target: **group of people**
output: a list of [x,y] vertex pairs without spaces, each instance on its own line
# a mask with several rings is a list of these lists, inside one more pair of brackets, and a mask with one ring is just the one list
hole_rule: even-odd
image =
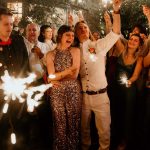
[[[130,34],[128,40],[121,35],[120,9],[122,2],[121,0],[113,0],[113,25],[109,16],[106,12],[104,16],[106,27],[106,37],[100,38],[96,31],[92,34],[85,20],[81,20],[73,26],[73,21],[71,16],[68,25],[62,25],[58,30],[56,40],[53,36],[53,29],[48,25],[43,25],[40,27],[35,23],[27,24],[25,36],[15,35],[12,34],[13,26],[12,14],[6,8],[0,8],[0,62],[2,65],[0,68],[1,77],[7,69],[9,74],[16,77],[27,77],[30,71],[36,74],[36,79],[32,86],[51,83],[53,85],[45,94],[41,100],[41,105],[32,113],[26,112],[26,105],[19,104],[15,101],[10,101],[10,106],[8,111],[8,115],[4,114],[0,120],[0,150],[7,150],[11,149],[18,150],[46,150],[45,145],[38,147],[42,139],[46,143],[53,136],[51,149],[58,150],[89,150],[91,145],[91,137],[90,128],[92,113],[93,111],[95,118],[95,124],[97,129],[99,146],[98,150],[131,150],[138,149],[149,150],[150,116],[149,108],[150,92],[150,41],[146,33],[142,30],[141,26],[136,26]],[[13,146],[10,144],[9,137],[13,130],[16,134],[19,143]],[[150,7],[143,5],[143,12],[150,24]],[[0,110],[4,105],[4,95],[2,89],[1,92]],[[52,124],[52,131],[50,132],[49,128]],[[20,115],[20,107],[22,111]],[[139,143],[134,143],[139,140]]]

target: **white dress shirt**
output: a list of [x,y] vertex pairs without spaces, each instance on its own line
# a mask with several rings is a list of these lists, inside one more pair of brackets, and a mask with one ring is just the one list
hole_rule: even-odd
[[[35,73],[37,77],[37,79],[43,78],[42,77],[45,72],[45,69],[43,64],[43,60],[38,58],[40,57],[36,55],[38,54],[36,54],[32,52],[31,51],[31,50],[34,46],[34,44],[29,42],[28,40],[24,38],[25,44],[27,48],[29,57],[29,62],[31,71]],[[37,47],[41,49],[41,52],[45,55],[48,51],[49,50],[47,45],[44,43],[38,41],[36,45]]]
[[[105,74],[105,73],[106,53],[110,50],[112,46],[116,43],[120,36],[120,35],[115,34],[114,32],[110,32],[106,37],[93,42],[89,39],[81,44],[81,62],[80,73],[82,85],[83,91],[87,91],[85,90],[92,91],[97,91],[106,87],[107,86],[107,82]],[[96,54],[92,54],[95,58],[93,61],[91,58],[91,53],[89,52],[89,48],[94,48],[96,52]]]

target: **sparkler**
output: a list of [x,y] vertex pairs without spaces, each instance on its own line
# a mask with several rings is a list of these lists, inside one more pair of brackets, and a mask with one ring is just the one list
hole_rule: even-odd
[[129,82],[127,75],[126,74],[122,74],[120,77],[120,84],[125,84],[126,86],[127,87],[128,87],[132,84],[130,80]]
[[[26,78],[17,78],[19,79],[10,76],[7,70],[6,72],[5,70],[4,74],[5,75],[1,77],[2,81],[2,83],[0,87],[4,92],[4,100],[7,102],[4,105],[3,109],[3,113],[7,113],[8,108],[9,106],[9,102],[10,100],[14,100],[18,99],[20,103],[24,102],[26,100],[27,104],[27,109],[30,113],[31,112],[35,110],[33,109],[39,105],[39,102],[38,102],[42,96],[43,96],[45,91],[51,87],[52,87],[52,84],[48,84],[46,85],[44,84],[39,86],[33,87],[29,87],[29,83],[30,85],[36,78],[35,74],[31,74]],[[26,99],[25,98],[23,97],[26,97]]]
[[[0,115],[0,119],[2,117],[2,113],[6,114],[8,110],[9,106],[9,102],[12,100],[16,100],[18,99],[20,103],[24,102],[25,100],[27,103],[27,111],[29,112],[33,112],[35,107],[36,107],[39,105],[39,101],[44,94],[45,91],[51,87],[52,87],[52,84],[48,84],[46,85],[44,84],[37,86],[32,87],[28,85],[30,84],[36,79],[36,75],[34,74],[30,74],[28,77],[24,78],[18,78],[18,79],[9,75],[8,71],[7,70],[4,72],[4,76],[1,77],[2,83],[0,86],[0,90],[1,88],[4,92],[4,99],[6,102],[3,107],[2,112]],[[16,144],[16,135],[13,131],[10,136],[11,142],[12,144]],[[50,76],[53,78],[55,78],[55,76],[53,75]],[[11,122],[12,131],[13,130],[13,126]],[[24,98],[25,97],[27,98]]]

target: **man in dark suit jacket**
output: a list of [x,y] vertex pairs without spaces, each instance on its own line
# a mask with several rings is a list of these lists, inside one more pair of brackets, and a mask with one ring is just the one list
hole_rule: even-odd
[[[0,72],[0,77],[4,75],[4,71],[7,70],[10,75],[16,77],[26,77],[29,71],[29,64],[27,50],[22,37],[20,36],[11,36],[12,31],[13,27],[13,22],[12,15],[10,11],[4,8],[0,8],[0,65],[1,63]],[[26,148],[28,136],[28,121],[27,117],[28,115],[26,111],[26,107],[25,103],[21,104],[17,101],[10,101],[8,110],[7,114],[5,114],[1,115],[0,122],[0,150],[10,150],[8,149],[17,150],[25,150]],[[4,101],[4,97],[3,90],[0,90],[0,114],[2,114],[2,110],[6,101]],[[12,145],[10,141],[10,136],[12,132],[16,132],[17,142],[15,145]],[[1,83],[1,78],[0,81]]]

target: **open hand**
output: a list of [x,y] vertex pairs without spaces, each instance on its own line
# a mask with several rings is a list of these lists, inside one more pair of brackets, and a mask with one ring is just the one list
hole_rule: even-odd
[[107,11],[105,11],[104,16],[105,23],[110,23],[111,21],[110,15],[109,15]]
[[143,13],[145,16],[150,18],[150,7],[149,7],[146,5],[142,5],[143,11]]
[[70,12],[69,14],[68,12],[68,22],[69,26],[73,26],[73,17]]

